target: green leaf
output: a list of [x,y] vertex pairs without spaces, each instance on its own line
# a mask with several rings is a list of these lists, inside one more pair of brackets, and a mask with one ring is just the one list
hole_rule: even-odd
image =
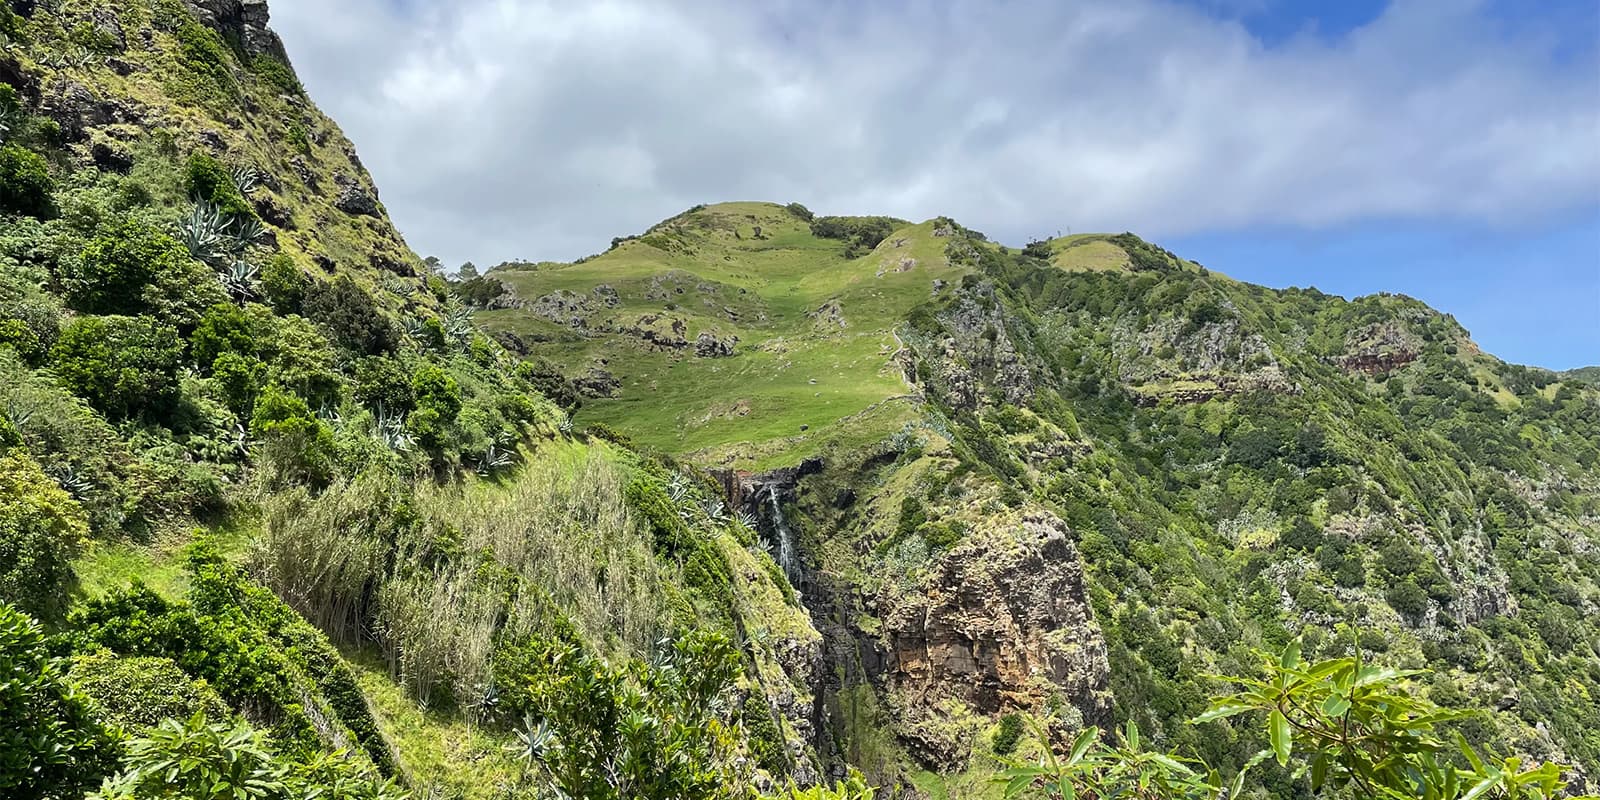
[[1281,656],[1280,663],[1280,667],[1284,670],[1292,670],[1298,667],[1300,662],[1302,646],[1300,639],[1297,638],[1288,645]]
[[1323,712],[1330,717],[1342,717],[1351,706],[1351,702],[1348,698],[1338,694],[1331,695],[1323,702],[1322,707]]
[[1282,712],[1274,709],[1269,716],[1269,736],[1276,759],[1281,766],[1287,766],[1293,748],[1292,731],[1289,721]]
[[1482,797],[1502,783],[1503,775],[1495,774],[1481,780],[1469,790],[1466,794],[1462,796],[1461,800],[1475,800]]
[[1079,762],[1098,738],[1100,731],[1097,727],[1089,727],[1082,731],[1077,738],[1065,764],[1070,766]]
[[1255,710],[1255,706],[1239,703],[1224,702],[1213,707],[1191,720],[1191,724],[1199,724],[1219,719],[1233,716],[1250,711]]

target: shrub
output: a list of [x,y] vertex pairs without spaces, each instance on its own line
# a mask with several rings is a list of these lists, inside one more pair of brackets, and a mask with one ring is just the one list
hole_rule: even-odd
[[235,95],[238,88],[232,76],[229,52],[216,32],[196,22],[183,6],[177,6],[166,12],[177,23],[173,33],[178,42],[177,61],[185,75],[179,86],[183,93],[194,95],[198,99],[216,102]]
[[430,449],[438,449],[446,442],[448,429],[453,425],[462,407],[462,398],[456,381],[439,366],[427,363],[414,374],[411,386],[417,409],[409,418],[408,425],[421,444]]
[[224,214],[237,217],[255,217],[254,211],[239,189],[227,167],[206,152],[196,151],[189,158],[186,166],[185,187],[193,199],[210,203]]
[[378,309],[372,297],[349,277],[342,275],[332,283],[316,283],[306,291],[303,305],[306,316],[328,330],[339,345],[360,354],[376,355],[393,351],[397,345],[393,325]]
[[269,481],[276,484],[297,483],[324,485],[333,475],[335,448],[332,432],[324,423],[313,416],[304,400],[274,385],[267,387],[256,401],[251,423],[251,432],[262,440],[264,457],[269,471]]
[[190,257],[182,244],[147,223],[130,217],[93,239],[85,249],[77,269],[66,277],[67,304],[80,311],[95,314],[131,314],[145,311],[144,290],[162,274],[182,274]]
[[268,303],[280,314],[296,314],[300,313],[309,281],[306,275],[287,254],[279,253],[268,259],[261,276],[261,287]]
[[89,530],[83,512],[74,500],[23,451],[0,457],[0,601],[10,603],[28,613],[43,617],[54,617],[64,599],[72,577],[71,560]]
[[355,363],[355,386],[353,390],[354,398],[365,407],[376,410],[381,407],[389,414],[406,414],[416,407],[416,397],[411,378],[405,371],[404,366],[394,358],[382,356],[373,356],[360,359]]
[[224,719],[230,715],[227,705],[205,682],[192,679],[171,659],[162,657],[119,656],[108,650],[74,659],[69,674],[72,683],[94,701],[102,719],[133,731],[154,727],[167,718],[185,718],[200,710],[213,719]]
[[209,308],[190,337],[190,346],[193,362],[204,370],[209,371],[218,357],[224,354],[254,357],[258,348],[251,321],[242,309],[226,302]]
[[110,417],[127,418],[151,411],[166,413],[176,399],[178,366],[181,360],[182,344],[175,330],[143,317],[79,317],[64,329],[53,351],[56,370],[65,386]]
[[42,630],[36,622],[13,607],[0,603],[0,721],[0,795],[20,800],[78,797],[116,767],[117,751],[115,736],[94,719],[90,702],[62,678],[63,663],[50,657]]
[[1020,253],[1024,257],[1037,259],[1045,261],[1049,261],[1054,255],[1051,243],[1047,240],[1034,240],[1027,243]]
[[789,213],[802,221],[809,223],[815,219],[815,215],[807,207],[796,201],[785,206],[785,210]]
[[267,374],[266,365],[257,359],[226,351],[215,358],[211,367],[212,379],[223,402],[235,413],[243,417],[248,417]]
[[281,60],[269,54],[261,54],[251,60],[251,71],[263,82],[283,94],[299,96],[304,92],[300,82],[294,74],[290,66]]
[[48,165],[43,157],[18,145],[10,144],[0,148],[0,210],[45,219],[55,216],[56,209],[52,194],[54,184],[48,170]]
[[461,281],[453,286],[452,292],[464,302],[475,307],[485,307],[492,301],[506,293],[506,288],[497,278],[488,276],[480,276]]
[[992,743],[992,749],[995,754],[1002,756],[1007,756],[1014,752],[1019,742],[1024,729],[1023,720],[1020,714],[1012,713],[1004,716],[1000,719],[999,726]]

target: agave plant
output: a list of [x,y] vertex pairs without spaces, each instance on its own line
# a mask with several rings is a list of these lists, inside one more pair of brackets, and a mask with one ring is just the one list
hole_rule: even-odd
[[380,400],[374,416],[374,436],[390,450],[401,453],[409,452],[415,444],[415,437],[406,430],[404,416],[388,413]]
[[74,468],[69,464],[62,464],[51,467],[49,471],[61,487],[65,491],[75,499],[82,500],[95,488],[93,482],[86,478],[77,474]]
[[215,267],[226,262],[233,246],[229,222],[225,214],[212,203],[201,201],[194,204],[190,211],[179,223],[179,239],[194,258]]
[[261,243],[267,236],[266,226],[256,217],[242,216],[235,219],[229,231],[230,244],[234,251],[241,253],[253,245]]
[[511,467],[516,461],[515,451],[502,448],[497,444],[491,444],[477,462],[476,472],[481,476],[487,477],[500,470]]
[[232,168],[229,173],[234,185],[240,194],[247,197],[253,194],[259,186],[261,181],[261,173],[251,166],[245,165]]
[[552,729],[543,721],[535,722],[530,714],[524,717],[523,725],[515,731],[516,741],[504,747],[505,751],[529,767],[536,764],[542,766],[546,765],[560,745]]
[[736,514],[735,521],[741,526],[752,531],[756,530],[758,525],[758,519],[752,514],[745,511],[741,511]]
[[237,301],[241,303],[257,296],[259,269],[243,260],[236,260],[226,270],[221,272],[219,276],[225,290]]
[[404,298],[409,298],[415,295],[418,289],[417,285],[412,282],[393,275],[385,275],[382,280],[381,287],[385,292]]
[[249,456],[249,439],[247,430],[242,423],[235,423],[231,436],[231,444],[234,451],[242,458]]
[[704,500],[701,505],[703,510],[708,518],[714,522],[718,523],[722,523],[726,522],[728,518],[726,504],[719,498],[712,497]]
[[692,493],[689,483],[680,475],[674,475],[668,486],[668,494],[670,499],[676,504],[683,504],[691,499]]
[[449,336],[458,340],[464,340],[470,337],[474,331],[470,309],[456,305],[448,310],[444,320],[445,331]]

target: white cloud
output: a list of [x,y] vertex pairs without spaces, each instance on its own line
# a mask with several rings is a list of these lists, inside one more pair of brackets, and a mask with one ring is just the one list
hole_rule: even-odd
[[882,3],[710,0],[438,0],[273,0],[274,21],[313,96],[350,133],[411,245],[448,261],[569,258],[603,249],[611,237],[635,232],[694,203],[737,199],[798,200],[823,213],[887,213],[918,220],[944,213],[1011,242],[1064,230],[1134,230],[1155,237],[1256,225],[1327,226],[1372,219],[1443,219],[1512,226],[1600,201],[1600,76],[1591,47],[1574,63],[1549,31],[1499,22],[1476,2],[1399,1],[1368,25],[1337,38],[1303,36],[1265,47],[1238,24],[1156,0],[904,0]]

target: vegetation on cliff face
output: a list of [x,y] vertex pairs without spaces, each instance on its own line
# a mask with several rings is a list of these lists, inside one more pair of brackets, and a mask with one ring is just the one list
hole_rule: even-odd
[[[1600,616],[1600,399],[1580,378],[1507,365],[1479,352],[1455,322],[1403,297],[1342,298],[1240,285],[1127,234],[1074,236],[1011,251],[954,222],[818,216],[797,203],[699,206],[576,264],[509,265],[449,282],[405,248],[349,142],[307,100],[258,2],[236,0],[0,3],[0,794],[18,797],[340,797],[794,798],[1105,796],[1109,779],[1150,769],[1205,796],[1252,765],[1243,786],[1261,796],[1377,796],[1376,786],[1446,798],[1585,790],[1600,767]],[[1334,719],[1355,720],[1373,733],[1357,742]],[[1260,669],[1255,651],[1294,652]]]

